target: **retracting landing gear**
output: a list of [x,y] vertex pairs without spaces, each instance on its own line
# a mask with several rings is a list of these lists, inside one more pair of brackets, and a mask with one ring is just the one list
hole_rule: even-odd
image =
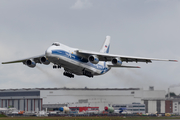
[[60,69],[62,67],[59,65],[53,65],[53,69],[57,69],[56,68]]
[[83,75],[87,76],[88,77],[92,77],[93,79],[93,74],[90,72],[84,69],[83,70]]
[[71,73],[66,71],[62,74],[65,76],[72,78],[74,78],[74,75]]
[[53,65],[53,69],[57,68],[57,66],[55,65]]

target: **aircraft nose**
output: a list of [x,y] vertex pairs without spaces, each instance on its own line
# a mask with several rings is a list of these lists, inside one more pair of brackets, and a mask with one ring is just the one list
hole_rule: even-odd
[[52,52],[51,49],[52,48],[48,48],[45,53],[46,56],[50,56]]

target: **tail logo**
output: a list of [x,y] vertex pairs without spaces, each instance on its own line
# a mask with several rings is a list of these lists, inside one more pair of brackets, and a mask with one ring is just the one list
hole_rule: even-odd
[[105,48],[107,48],[107,45],[105,45]]

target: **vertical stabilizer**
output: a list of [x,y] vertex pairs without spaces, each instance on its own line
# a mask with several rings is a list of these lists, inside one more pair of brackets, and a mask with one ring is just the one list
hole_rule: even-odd
[[110,36],[106,36],[105,42],[104,43],[100,51],[100,52],[105,53],[109,53],[110,43]]

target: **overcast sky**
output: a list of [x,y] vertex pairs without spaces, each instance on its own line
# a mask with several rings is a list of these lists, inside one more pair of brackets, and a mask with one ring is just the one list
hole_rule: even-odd
[[[29,57],[44,54],[46,49],[55,41],[77,48],[94,51],[99,51],[107,35],[111,35],[111,40],[110,53],[115,54],[132,56],[169,59],[176,59],[180,61],[180,0],[98,0],[17,0],[13,1],[9,0],[0,0],[0,62],[15,60]],[[135,69],[119,68],[113,69],[106,74],[92,78],[90,78],[83,76],[77,76],[73,79],[71,79],[62,75],[64,69],[56,70],[52,69],[52,65],[47,66],[38,64],[36,68],[29,68],[21,63],[5,65],[0,64],[0,89],[19,88],[69,87],[74,88],[80,87],[99,88],[130,88],[128,87],[148,89],[149,86],[154,86],[156,90],[166,90],[170,86],[178,86],[170,89],[178,94],[180,93],[180,62],[176,63],[172,62],[153,62],[152,64],[140,63],[129,63],[129,65],[137,65],[141,67],[140,69]]]

